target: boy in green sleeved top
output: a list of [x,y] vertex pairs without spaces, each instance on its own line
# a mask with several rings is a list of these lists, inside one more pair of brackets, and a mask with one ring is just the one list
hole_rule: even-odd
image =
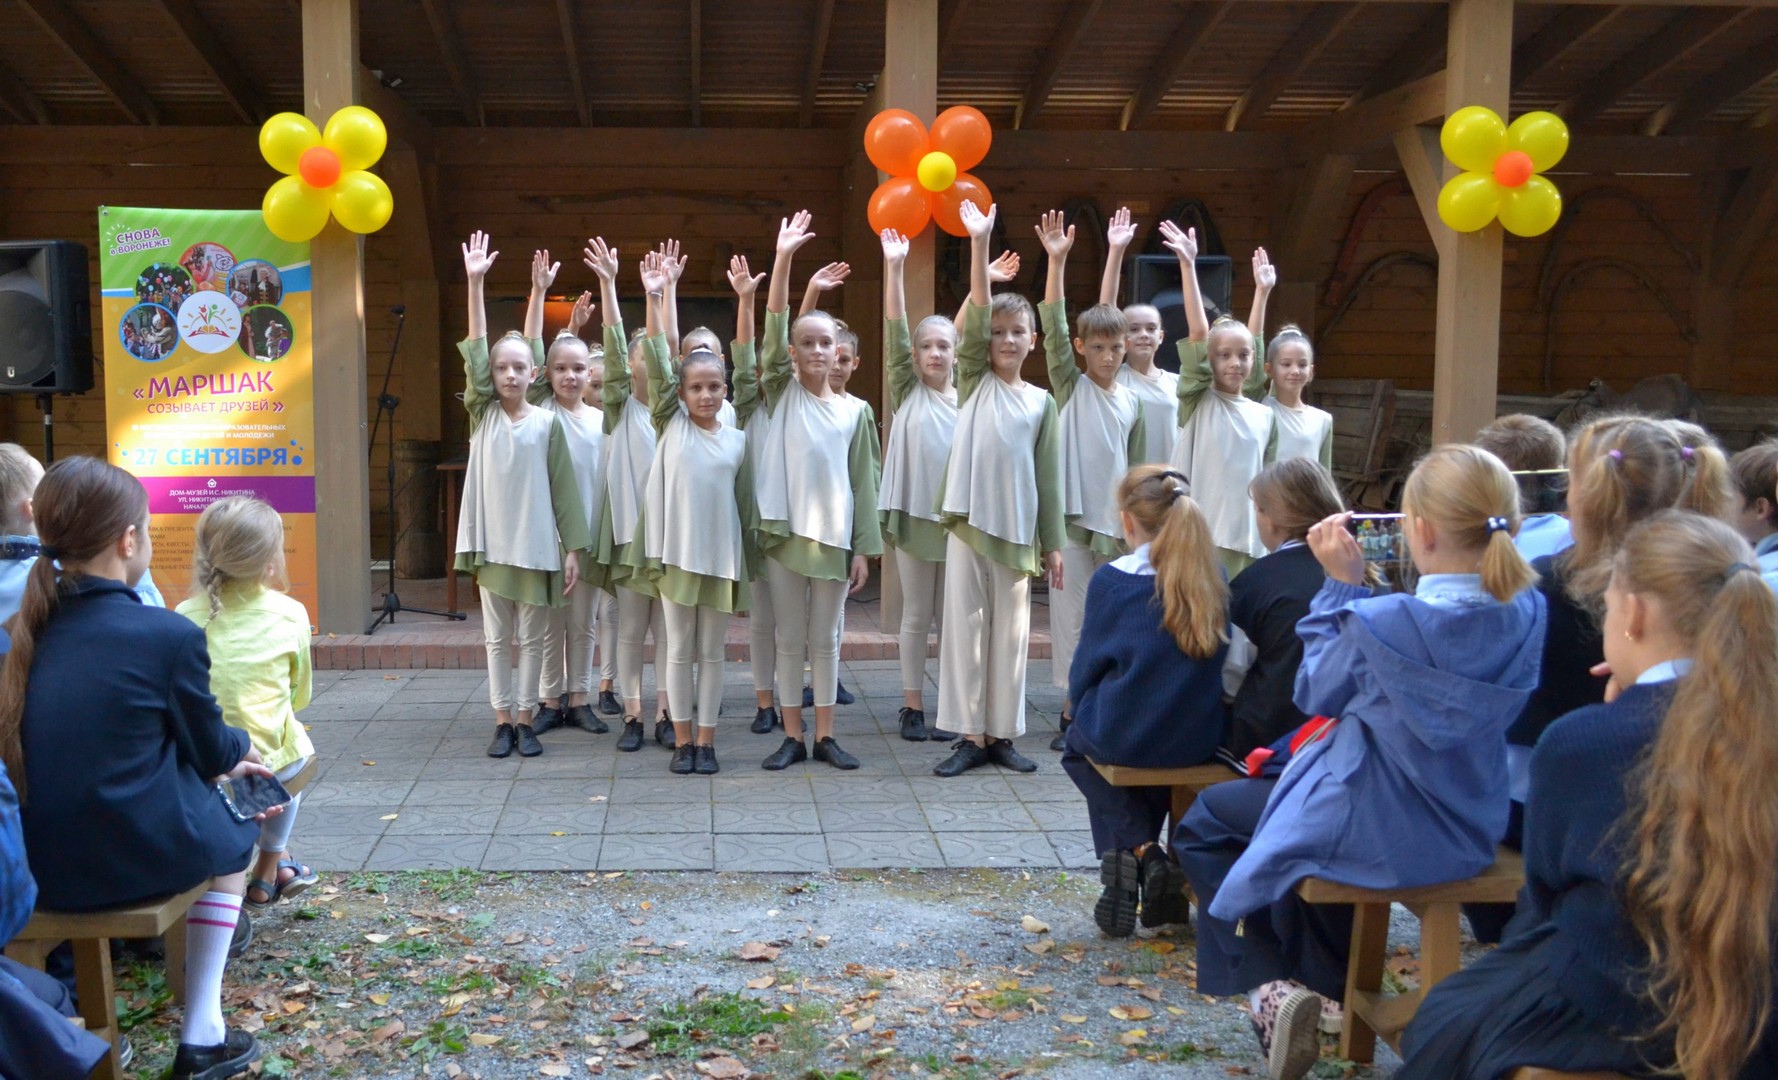
[[[459,523],[455,569],[472,574],[480,591],[496,730],[489,756],[507,757],[516,746],[523,757],[541,754],[532,724],[550,608],[564,605],[580,579],[578,553],[592,548],[594,541],[575,479],[571,453],[560,417],[525,400],[535,372],[531,350],[522,335],[513,333],[488,346],[483,282],[498,253],[489,251],[487,235],[477,231],[462,248],[468,284],[468,336],[460,345],[467,377],[464,399],[472,431]],[[516,679],[511,657],[515,641],[520,655]]]

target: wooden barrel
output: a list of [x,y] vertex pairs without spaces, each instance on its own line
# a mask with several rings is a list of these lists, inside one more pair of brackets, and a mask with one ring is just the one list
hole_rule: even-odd
[[399,529],[395,551],[396,574],[402,578],[439,578],[445,573],[444,536],[440,528],[440,494],[435,468],[440,459],[441,445],[437,441],[399,440],[395,448],[395,503]]

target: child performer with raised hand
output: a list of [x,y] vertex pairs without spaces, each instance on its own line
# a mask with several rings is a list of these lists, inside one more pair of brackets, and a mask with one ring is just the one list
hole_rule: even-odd
[[[1303,391],[1314,379],[1314,347],[1305,334],[1294,325],[1285,325],[1271,340],[1265,351],[1263,370],[1271,381],[1271,392],[1263,401],[1273,411],[1277,434],[1274,461],[1303,457],[1318,461],[1322,467],[1331,471],[1333,464],[1333,419],[1331,413],[1303,403]],[[1264,252],[1261,248],[1255,255],[1256,276],[1261,273]],[[1274,282],[1276,272],[1267,262],[1262,271]]]
[[[1177,375],[1155,364],[1155,357],[1164,337],[1160,312],[1150,303],[1133,303],[1121,309],[1127,324],[1123,362],[1117,373],[1118,382],[1135,396],[1143,411],[1145,440],[1141,461],[1153,463],[1169,462],[1178,425]],[[1113,306],[1117,304],[1122,264],[1136,231],[1127,207],[1120,207],[1114,214],[1108,230],[1107,258],[1102,276],[1099,304]]]
[[806,210],[781,223],[769,287],[762,360],[762,386],[770,417],[757,487],[761,540],[776,621],[777,691],[787,738],[762,766],[775,771],[806,759],[798,681],[805,647],[811,662],[816,721],[815,758],[845,770],[860,764],[833,739],[833,708],[838,682],[840,611],[846,594],[860,590],[868,579],[867,556],[881,555],[882,542],[876,514],[878,477],[871,451],[875,434],[865,423],[863,409],[834,393],[828,380],[837,338],[834,319],[817,311],[788,322],[789,274],[794,252],[812,237]]
[[[1052,594],[1053,685],[1067,693],[1073,658],[1084,620],[1087,585],[1098,568],[1124,552],[1117,500],[1117,484],[1134,464],[1141,464],[1146,447],[1143,412],[1135,395],[1118,383],[1128,326],[1121,312],[1109,304],[1096,305],[1082,313],[1070,348],[1063,287],[1066,262],[1074,240],[1074,226],[1065,227],[1061,211],[1048,211],[1035,230],[1048,256],[1045,297],[1040,312],[1052,394],[1058,402],[1067,542],[1063,549],[1065,587]],[[1066,696],[1060,724],[1064,732],[1072,721]],[[1059,733],[1050,748],[1062,750],[1064,736]],[[1075,362],[1076,352],[1087,366],[1085,376]]]
[[[526,395],[531,404],[556,413],[561,419],[590,533],[595,535],[604,503],[603,416],[585,402],[593,367],[586,344],[574,333],[574,321],[546,349],[542,339],[545,297],[561,264],[551,262],[549,251],[536,251],[533,258],[532,283],[525,319],[525,331],[538,371]],[[539,707],[532,726],[539,735],[559,725],[575,726],[599,735],[610,730],[587,703],[592,689],[593,654],[606,571],[592,560],[591,552],[580,554],[580,583],[566,606],[551,609],[542,662]],[[583,293],[574,309],[590,316],[592,305],[590,294]]]
[[[658,678],[658,654],[665,642],[664,620],[651,581],[635,574],[625,549],[633,541],[656,445],[642,341],[626,342],[615,281],[619,268],[618,253],[600,238],[591,238],[583,260],[600,277],[607,363],[602,402],[606,440],[607,493],[598,544],[599,559],[608,570],[608,585],[618,601],[618,683],[625,725],[617,744],[619,751],[638,752],[645,734],[640,713],[644,640],[651,632],[657,645],[657,691],[663,696],[667,688]],[[655,740],[671,749],[675,744],[675,732],[664,708],[655,729]]]
[[653,252],[643,263],[642,278],[647,294],[647,348],[652,418],[660,437],[647,482],[641,521],[627,555],[635,569],[654,583],[666,621],[666,676],[676,746],[669,770],[677,774],[718,772],[714,738],[722,694],[726,631],[731,614],[748,607],[754,498],[744,433],[719,420],[726,394],[724,365],[717,352],[695,347],[676,369],[661,328],[668,260]]
[[[1177,255],[1180,266],[1190,338],[1179,343],[1181,370],[1177,381],[1178,427],[1170,464],[1188,478],[1192,497],[1204,511],[1225,568],[1231,578],[1264,553],[1248,488],[1261,469],[1276,457],[1277,423],[1273,410],[1253,399],[1264,382],[1264,371],[1255,361],[1257,332],[1229,318],[1209,324],[1194,269],[1198,248],[1194,230],[1182,230],[1170,220],[1160,224],[1166,247]],[[1262,326],[1266,296],[1266,278],[1257,279],[1253,317]]]
[[1065,586],[1061,549],[1065,544],[1059,427],[1054,397],[1022,380],[1021,367],[1033,344],[1035,321],[1029,302],[1014,293],[991,295],[987,247],[997,208],[982,210],[965,202],[961,215],[971,240],[971,288],[956,370],[960,409],[940,499],[940,516],[948,531],[938,714],[945,728],[960,733],[952,755],[934,769],[936,776],[954,776],[991,762],[1026,773],[1037,766],[1015,750],[1011,740],[1024,733],[1030,578],[1047,572],[1052,591]]
[[[616,695],[617,604],[615,595],[607,588],[601,587],[594,598],[596,607],[595,630],[599,679],[596,711],[606,716],[621,717],[622,709]],[[602,402],[605,377],[605,353],[602,343],[588,343],[589,367],[583,400],[597,411],[602,420]],[[591,320],[596,308],[591,291],[583,291],[571,310],[568,325],[569,333],[584,340],[580,331]],[[601,456],[601,470],[597,488],[600,498],[600,511],[591,515],[597,537],[603,506],[603,498],[608,485]],[[550,682],[549,670],[546,665],[545,684]]]
[[[488,251],[487,235],[478,231],[462,247],[468,285],[468,335],[460,345],[467,377],[464,401],[472,431],[459,523],[455,568],[473,575],[480,591],[496,730],[488,755],[506,758],[516,746],[523,757],[543,752],[531,726],[550,609],[565,603],[579,579],[579,554],[595,544],[576,482],[568,437],[560,417],[525,400],[534,375],[532,354],[522,335],[514,332],[488,346],[483,282],[498,253]],[[511,659],[515,641],[520,655],[516,681]]]
[[947,536],[938,514],[938,497],[958,418],[957,392],[952,384],[958,335],[952,320],[939,314],[926,317],[909,337],[903,271],[910,241],[890,229],[880,234],[884,255],[885,366],[888,372],[893,420],[884,465],[879,504],[885,544],[893,551],[902,595],[899,652],[905,702],[899,716],[900,736],[907,741],[925,741],[928,737],[923,698],[929,634],[936,620],[942,642],[944,581]]
[[[754,306],[758,285],[767,275],[753,275],[744,255],[731,256],[728,278],[737,296],[736,339],[731,343],[734,366],[734,404],[738,425],[746,434],[750,472],[757,486],[769,417],[761,392],[756,348]],[[756,696],[756,715],[749,729],[753,734],[767,734],[783,724],[775,702],[776,658],[776,624],[770,589],[764,578],[764,559],[759,560],[754,568],[749,609],[750,665]]]

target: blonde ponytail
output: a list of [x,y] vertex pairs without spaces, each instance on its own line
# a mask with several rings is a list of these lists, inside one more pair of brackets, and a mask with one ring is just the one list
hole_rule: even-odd
[[1719,444],[1703,427],[1686,421],[1670,420],[1668,424],[1679,441],[1689,480],[1676,503],[1676,507],[1723,520],[1730,520],[1735,507],[1733,499],[1734,489],[1728,461]]
[[278,587],[285,588],[284,531],[281,516],[268,504],[252,496],[236,495],[216,501],[202,511],[194,531],[194,573],[193,594],[206,596],[212,618],[222,612],[224,591],[244,585],[258,584],[270,578]]
[[1498,601],[1506,602],[1538,581],[1537,575],[1520,553],[1512,540],[1521,523],[1518,485],[1504,464],[1491,453],[1473,445],[1455,444],[1438,447],[1418,462],[1403,488],[1403,509],[1410,515],[1432,521],[1460,549],[1480,555],[1479,573],[1485,590]]
[[1198,659],[1210,659],[1227,641],[1228,591],[1207,523],[1200,509],[1186,493],[1186,482],[1180,474],[1157,464],[1130,469],[1119,486],[1118,505],[1151,536],[1150,561],[1155,570],[1156,590],[1162,606],[1162,623],[1185,655]]
[[[1612,558],[1631,526],[1663,510],[1680,506],[1718,517],[1725,516],[1729,501],[1726,465],[1715,447],[1688,447],[1677,424],[1643,417],[1619,415],[1592,420],[1575,434],[1571,444],[1569,506],[1574,545],[1563,557],[1569,598],[1584,608],[1597,613],[1612,570]],[[1715,484],[1722,485],[1720,498],[1709,495]],[[1704,434],[1693,425],[1686,425],[1693,433]]]

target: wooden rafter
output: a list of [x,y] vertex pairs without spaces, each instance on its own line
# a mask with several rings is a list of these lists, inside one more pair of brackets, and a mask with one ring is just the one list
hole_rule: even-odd
[[1557,110],[1571,127],[1588,121],[1608,108],[1626,93],[1695,51],[1744,17],[1746,9],[1708,8],[1678,11],[1654,32],[1600,72],[1578,93],[1562,104]]
[[1441,4],[1374,73],[1351,103],[1378,97],[1442,68],[1448,30],[1448,9]]
[[1625,9],[1618,7],[1567,7],[1562,9],[1538,30],[1515,47],[1512,60],[1512,83],[1515,89],[1524,85],[1546,70],[1583,39]]
[[584,80],[584,70],[579,49],[574,0],[557,0],[556,6],[566,57],[569,76],[579,123],[584,127],[591,125],[591,111]]
[[1443,117],[1446,111],[1446,72],[1442,70],[1348,108],[1303,129],[1297,141],[1299,155],[1307,161],[1337,150],[1356,150],[1390,137],[1399,130]]
[[702,127],[701,103],[702,99],[702,41],[703,35],[702,0],[690,0],[689,20],[690,24],[690,123],[692,127]]
[[452,18],[449,5],[442,0],[420,0],[441,55],[447,73],[461,101],[466,121],[473,126],[485,126],[485,112],[473,74],[470,68],[460,35]]
[[1230,5],[1226,2],[1210,4],[1190,4],[1185,7],[1168,40],[1126,104],[1120,122],[1120,130],[1130,130],[1141,126],[1153,113],[1173,86],[1185,72],[1198,48],[1222,20]]
[[1749,169],[1720,218],[1713,239],[1708,273],[1711,281],[1729,287],[1737,285],[1759,247],[1778,222],[1778,154]]
[[202,65],[208,69],[227,99],[230,106],[245,123],[257,124],[268,115],[261,96],[243,71],[234,62],[233,53],[205,20],[192,0],[159,0],[160,6]]
[[938,59],[942,63],[949,49],[960,38],[960,28],[969,10],[971,0],[940,0],[937,19],[938,37],[937,41]]
[[1249,128],[1264,116],[1278,99],[1312,64],[1359,12],[1361,6],[1356,3],[1325,3],[1318,6],[1301,22],[1282,48],[1277,52],[1259,77],[1230,109],[1224,124],[1225,132]]
[[54,118],[42,101],[23,81],[6,69],[0,67],[0,106],[22,123],[53,124]]
[[813,125],[815,106],[831,32],[835,0],[817,0],[815,19],[810,40],[810,54],[805,74],[798,116],[799,127],[807,128]]
[[1672,102],[1653,113],[1644,124],[1643,131],[1647,135],[1693,133],[1719,108],[1778,73],[1778,34],[1773,34],[1751,46],[1744,52],[1710,74],[1700,79]]
[[1076,0],[1067,5],[1064,15],[1046,48],[1016,110],[1013,128],[1026,128],[1044,108],[1066,64],[1084,37],[1088,27],[1103,5],[1103,0]]
[[23,7],[100,85],[107,95],[136,123],[156,124],[160,123],[160,110],[154,101],[117,58],[112,55],[67,5],[56,0],[19,0]]

